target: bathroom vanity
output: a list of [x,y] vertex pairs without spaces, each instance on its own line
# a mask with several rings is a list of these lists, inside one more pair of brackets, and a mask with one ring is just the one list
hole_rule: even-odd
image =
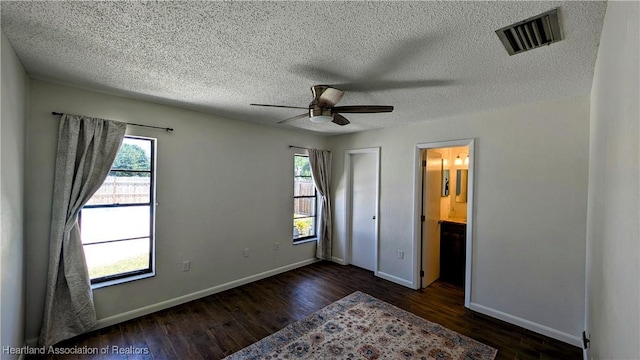
[[466,223],[462,220],[440,220],[441,228],[440,235],[440,280],[459,286],[464,286],[466,257]]

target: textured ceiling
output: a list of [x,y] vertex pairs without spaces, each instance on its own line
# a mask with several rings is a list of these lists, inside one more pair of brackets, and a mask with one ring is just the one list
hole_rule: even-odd
[[[549,2],[150,2],[23,2],[1,1],[1,27],[31,77],[198,110],[235,119],[288,128],[296,128],[327,134],[347,133],[428,120],[438,117],[551,99],[589,94],[606,3],[574,1]],[[306,118],[285,125],[276,125],[279,120],[300,114],[303,110],[253,107],[248,103],[280,104],[306,107],[311,100],[310,85],[333,84],[347,91],[338,105],[394,105],[394,112],[385,114],[345,114],[352,124],[342,127],[332,124],[313,124]],[[526,53],[509,56],[496,35],[495,30],[557,7],[565,40]]]

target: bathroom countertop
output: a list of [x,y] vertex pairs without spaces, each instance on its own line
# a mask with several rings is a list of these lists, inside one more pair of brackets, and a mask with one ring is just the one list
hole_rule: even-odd
[[444,219],[440,219],[439,222],[449,222],[461,224],[465,224],[467,223],[467,219],[459,218],[446,218]]

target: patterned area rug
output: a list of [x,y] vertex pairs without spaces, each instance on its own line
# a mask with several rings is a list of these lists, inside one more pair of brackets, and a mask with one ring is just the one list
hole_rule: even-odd
[[311,315],[227,357],[226,360],[239,359],[466,359],[494,359],[497,353],[495,349],[361,292],[356,292],[335,302]]

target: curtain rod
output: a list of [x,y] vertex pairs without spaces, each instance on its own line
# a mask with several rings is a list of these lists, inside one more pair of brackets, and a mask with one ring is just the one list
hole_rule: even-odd
[[[295,148],[307,150],[311,150],[310,148],[302,147],[301,146],[289,145],[289,148]],[[329,151],[327,150],[322,150],[325,151]]]
[[289,148],[295,148],[309,150],[309,148],[292,145],[289,145]]
[[[162,127],[146,125],[131,123],[127,123],[129,122],[125,123],[128,125],[142,127],[152,128],[166,130],[164,131],[171,132],[175,130],[173,128],[165,127],[167,128]],[[52,112],[52,115],[65,115],[62,113],[56,112]]]

